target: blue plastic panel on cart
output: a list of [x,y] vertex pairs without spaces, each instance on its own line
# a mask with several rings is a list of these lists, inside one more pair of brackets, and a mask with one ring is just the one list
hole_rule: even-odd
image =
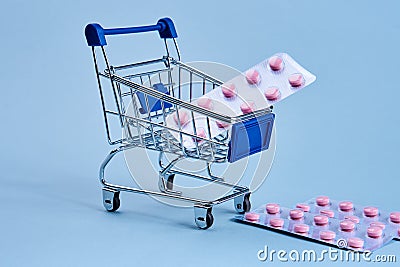
[[[147,107],[149,106],[151,112],[154,112],[162,109],[161,101],[158,99],[151,96],[147,96],[148,102],[148,106],[147,105],[146,100],[145,94],[141,92],[137,92],[137,95],[142,108],[141,107],[140,112],[143,114],[148,112],[148,111]],[[167,88],[161,83],[157,83],[152,86],[154,89],[162,93],[168,94],[169,96],[169,92]],[[172,107],[172,103],[164,102],[164,108],[168,108]]]
[[242,122],[232,125],[232,132],[231,139],[229,143],[228,161],[231,163],[241,159],[269,148],[270,139],[271,137],[275,114],[269,113],[264,115]]

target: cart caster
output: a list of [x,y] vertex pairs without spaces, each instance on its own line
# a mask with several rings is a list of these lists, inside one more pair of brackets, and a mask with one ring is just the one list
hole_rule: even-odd
[[120,191],[115,190],[108,188],[104,188],[102,189],[103,195],[103,204],[106,210],[110,212],[113,212],[117,210],[120,206],[120,201],[119,194],[120,196]]
[[165,179],[162,175],[160,175],[158,184],[160,191],[166,193],[174,195],[181,195],[182,193],[182,192],[174,190],[173,189],[173,185],[175,174],[171,174],[166,177]]
[[251,210],[250,193],[247,193],[238,197],[234,198],[234,206],[236,211],[241,214],[247,212]]
[[207,229],[212,226],[213,222],[214,222],[214,218],[212,214],[212,207],[210,206],[195,206],[194,208],[195,218],[195,222],[197,226],[201,229]]
[[171,174],[171,176],[170,174],[166,180],[166,186],[168,190],[173,190],[173,186],[175,174]]

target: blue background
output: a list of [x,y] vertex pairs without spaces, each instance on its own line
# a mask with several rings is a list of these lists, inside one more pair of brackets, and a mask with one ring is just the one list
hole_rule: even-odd
[[[257,260],[256,252],[267,244],[271,249],[310,249],[323,250],[324,246],[231,222],[234,214],[231,201],[214,209],[215,225],[207,231],[197,230],[193,223],[193,210],[173,208],[140,195],[122,194],[122,206],[118,213],[106,213],[101,204],[101,188],[97,180],[98,166],[110,148],[106,141],[90,51],[85,42],[83,30],[87,23],[98,22],[107,27],[131,26],[155,23],[159,17],[173,17],[179,35],[178,39],[184,61],[205,60],[220,62],[243,70],[276,52],[287,52],[318,76],[315,84],[276,106],[277,150],[274,164],[266,182],[252,197],[253,207],[272,201],[288,206],[322,193],[337,199],[350,199],[359,204],[374,204],[388,211],[399,210],[399,180],[398,171],[400,124],[398,113],[399,89],[400,35],[399,2],[392,1],[245,1],[238,3],[231,1],[122,1],[2,1],[1,30],[1,88],[0,107],[1,125],[0,224],[0,266],[215,266],[246,266],[268,265]],[[134,60],[162,45],[155,34],[144,34],[144,41],[131,48]],[[400,242],[393,242],[376,253],[395,254],[399,260]],[[122,159],[112,171],[114,176],[128,176]],[[326,265],[342,265],[326,261]],[[121,50],[117,57],[125,56]]]

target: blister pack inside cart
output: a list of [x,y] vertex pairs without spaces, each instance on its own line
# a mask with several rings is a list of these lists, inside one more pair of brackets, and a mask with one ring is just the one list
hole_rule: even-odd
[[[222,81],[213,77],[212,73],[206,73],[182,62],[176,39],[177,33],[171,18],[162,18],[155,25],[123,28],[106,29],[98,24],[88,24],[85,29],[87,44],[91,47],[106,129],[109,144],[116,147],[107,156],[101,165],[99,178],[103,186],[103,203],[107,211],[116,211],[120,205],[119,195],[121,191],[147,194],[159,197],[171,198],[193,203],[195,210],[195,221],[198,227],[205,229],[213,224],[212,207],[228,200],[234,200],[234,207],[240,214],[250,210],[250,191],[248,187],[226,182],[224,178],[211,173],[211,164],[232,163],[268,149],[275,118],[271,108],[273,104],[302,89],[314,81],[315,77],[296,62],[288,55],[283,53],[274,55],[228,81]],[[117,153],[139,147],[159,152],[159,161],[158,190],[149,190],[113,184],[105,178],[105,169]],[[108,38],[114,35],[122,35],[148,32],[157,31],[165,51],[161,57],[144,61],[116,65],[112,64],[106,50]],[[229,193],[216,199],[201,199],[185,195],[174,189],[174,175],[180,175],[229,188]],[[207,163],[207,176],[175,168],[176,164],[186,158],[203,161]],[[165,153],[176,156],[164,164],[162,160]],[[124,132],[121,138],[121,128]]]

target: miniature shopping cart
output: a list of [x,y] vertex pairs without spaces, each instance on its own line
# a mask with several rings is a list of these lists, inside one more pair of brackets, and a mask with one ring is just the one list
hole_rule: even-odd
[[[274,121],[274,115],[270,107],[241,116],[229,116],[200,107],[192,103],[195,98],[199,97],[221,85],[223,82],[187,64],[181,62],[179,50],[176,39],[177,35],[172,19],[162,18],[155,25],[124,28],[103,29],[99,24],[88,24],[85,29],[85,35],[92,52],[107,136],[109,144],[118,147],[111,151],[100,166],[99,178],[103,188],[103,204],[106,210],[112,212],[120,207],[119,191],[147,194],[159,197],[165,197],[193,203],[195,212],[195,222],[199,228],[208,229],[213,223],[212,206],[233,199],[236,212],[243,213],[250,210],[250,190],[246,187],[226,182],[223,177],[219,177],[212,172],[212,164],[231,163],[263,150],[268,149]],[[113,157],[120,152],[139,147],[159,152],[159,191],[155,191],[112,184],[105,179],[105,169]],[[162,57],[145,61],[115,66],[110,63],[106,53],[106,36],[147,32],[158,31],[165,48],[165,53]],[[174,190],[174,175],[180,175],[228,187],[229,193],[217,199],[207,200],[186,196],[181,192]],[[185,158],[206,161],[206,176],[175,168],[176,163]],[[167,124],[167,117],[175,114],[179,118],[179,109],[185,109],[189,111],[190,118],[188,123],[193,127],[193,133],[182,131],[183,126],[172,127]],[[208,130],[208,136],[200,136],[196,134],[195,116],[204,116]],[[210,125],[217,121],[230,124],[226,131],[216,136],[211,136]],[[196,141],[192,147],[185,146],[184,142],[188,137]],[[175,156],[172,160],[166,160],[166,154]],[[114,135],[113,131],[118,131],[118,139]]]

